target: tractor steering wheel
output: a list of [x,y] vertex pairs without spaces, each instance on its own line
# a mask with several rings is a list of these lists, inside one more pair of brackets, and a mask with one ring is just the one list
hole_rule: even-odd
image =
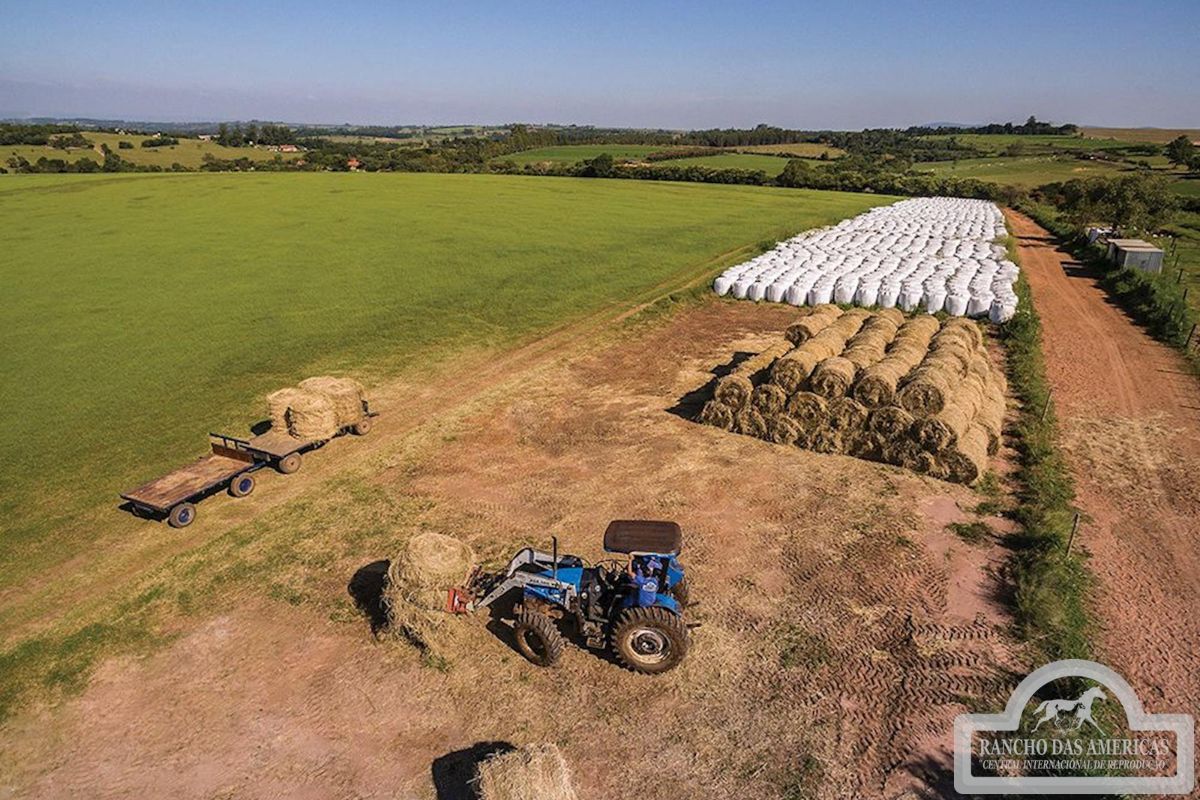
[[615,559],[605,559],[595,563],[598,579],[605,584],[611,584],[624,574],[625,568],[619,560]]

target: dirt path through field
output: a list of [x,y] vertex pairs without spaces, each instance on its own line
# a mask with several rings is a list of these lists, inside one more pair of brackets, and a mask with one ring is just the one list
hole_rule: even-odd
[[1021,258],[1043,322],[1047,369],[1061,423],[1064,447],[1077,483],[1078,503],[1086,516],[1078,540],[1091,555],[1091,566],[1098,579],[1095,608],[1101,627],[1098,655],[1132,682],[1150,711],[1200,713],[1200,616],[1195,613],[1200,590],[1200,496],[1195,479],[1200,472],[1200,388],[1176,352],[1152,339],[1114,304],[1093,275],[1053,245],[1050,235],[1025,216],[1009,212],[1009,221],[1019,239]]

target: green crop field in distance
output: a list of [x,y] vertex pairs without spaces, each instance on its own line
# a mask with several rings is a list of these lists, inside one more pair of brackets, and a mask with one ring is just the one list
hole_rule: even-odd
[[1013,146],[1017,146],[1031,154],[1067,151],[1094,151],[1127,147],[1138,142],[1075,136],[1000,134],[958,134],[956,135],[934,135],[923,137],[932,140],[948,140],[952,138],[961,144],[971,146],[990,153],[998,154]]
[[837,221],[895,197],[701,184],[508,176],[378,173],[195,173],[191,174],[11,175],[0,177],[0,223],[6,238],[0,253],[0,368],[5,447],[0,450],[0,586],[46,570],[78,553],[116,515],[117,494],[203,453],[210,429],[241,433],[263,416],[263,394],[312,374],[335,372],[371,381],[426,370],[430,361],[469,348],[499,348],[603,308],[623,308],[652,289],[717,267],[716,255]]
[[734,153],[724,153],[722,154],[668,160],[654,163],[663,166],[700,166],[718,169],[762,170],[770,177],[778,176],[787,165],[789,159],[769,155]]
[[1147,142],[1151,143],[1164,144],[1181,135],[1187,136],[1194,141],[1200,141],[1200,129],[1132,128],[1106,128],[1084,127],[1083,132],[1085,137],[1121,140],[1125,144]]
[[[85,158],[101,163],[104,156],[97,150],[101,144],[106,144],[123,159],[138,165],[156,165],[168,168],[175,162],[192,169],[200,167],[206,154],[225,160],[245,157],[255,161],[267,161],[279,156],[284,159],[299,158],[303,153],[280,153],[259,147],[228,147],[204,140],[180,138],[177,145],[148,148],[141,147],[141,142],[152,137],[144,135],[103,133],[84,131],[83,135],[94,143],[94,149],[78,148],[63,150],[49,146],[23,145],[0,145],[0,166],[7,166],[8,158],[20,156],[31,162],[36,162],[38,158],[61,159],[72,162]],[[119,149],[119,141],[127,141],[135,146],[131,149]]]
[[1037,156],[1022,156],[919,163],[914,165],[914,171],[961,178],[973,178],[992,182],[1029,188],[1052,182],[1102,175],[1113,175],[1129,170],[1121,165],[1102,161],[1083,160],[1067,157]]
[[539,148],[496,157],[493,161],[512,161],[519,165],[541,163],[571,164],[594,158],[606,152],[615,160],[640,160],[650,153],[669,150],[673,148],[659,145],[587,144],[589,145],[567,145]]
[[770,154],[784,153],[798,157],[818,159],[823,155],[831,159],[844,155],[844,150],[819,143],[800,142],[802,143],[790,143],[744,146],[740,146],[732,149],[744,152]]

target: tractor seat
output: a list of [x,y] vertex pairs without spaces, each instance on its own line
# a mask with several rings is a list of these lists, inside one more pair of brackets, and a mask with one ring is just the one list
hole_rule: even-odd
[[614,520],[608,525],[604,537],[603,547],[606,552],[628,554],[647,553],[674,556],[680,553],[682,542],[682,534],[679,524],[669,521],[631,520]]

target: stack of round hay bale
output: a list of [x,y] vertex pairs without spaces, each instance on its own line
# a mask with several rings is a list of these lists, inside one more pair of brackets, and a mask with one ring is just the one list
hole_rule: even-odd
[[362,385],[352,379],[329,376],[319,376],[302,380],[297,387],[282,388],[266,397],[272,429],[285,432],[298,439],[311,440],[331,438],[340,430],[363,420],[365,393]]
[[964,318],[951,318],[943,322],[931,316],[907,317],[895,308],[873,311],[855,308],[845,311],[834,305],[818,306],[787,329],[783,338],[718,381],[713,399],[702,409],[699,421],[781,444],[792,444],[826,453],[840,453],[901,466],[938,478],[970,484],[986,473],[988,458],[1000,445],[1007,386],[1002,372],[990,361],[980,325]]

